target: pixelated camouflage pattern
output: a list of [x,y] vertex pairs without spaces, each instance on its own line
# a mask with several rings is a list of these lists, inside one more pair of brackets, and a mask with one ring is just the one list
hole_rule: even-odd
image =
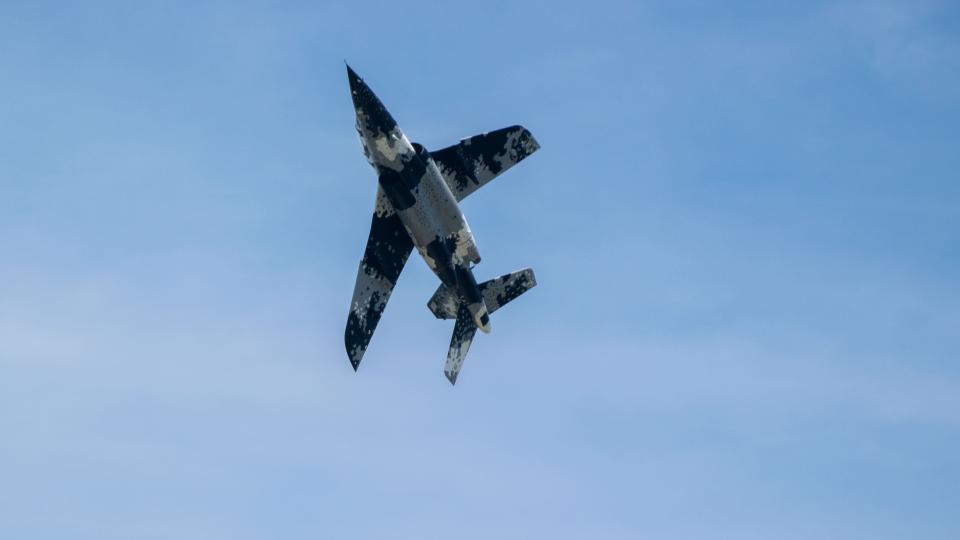
[[[535,276],[532,269],[526,268],[491,279],[480,284],[479,286],[484,302],[488,309],[488,313],[492,314],[504,305],[536,286]],[[454,319],[457,315],[460,302],[458,296],[441,284],[428,302],[427,306],[438,319]]]
[[482,283],[480,287],[484,301],[488,308],[490,313],[492,313],[537,285],[534,273],[530,267],[518,271],[500,276]]
[[[476,331],[476,326],[458,297],[441,284],[427,305],[437,318],[444,319],[456,318],[455,328],[452,336],[444,369],[445,375],[451,384],[455,384]],[[536,286],[536,280],[531,268],[525,269],[503,275],[480,284],[479,288],[482,294],[485,305],[491,314],[514,299]]]
[[460,143],[431,153],[443,177],[459,202],[485,184],[539,149],[539,145],[531,133],[521,126],[512,126],[463,139]]
[[456,381],[461,370],[467,353],[471,345],[477,329],[471,315],[465,306],[461,305],[458,312],[457,318],[448,351],[447,359],[444,366],[444,374],[451,384],[455,385]]
[[428,309],[439,319],[452,319],[456,317],[460,306],[460,300],[455,292],[453,292],[441,283],[430,299],[427,304]]
[[462,140],[459,144],[431,154],[421,145],[410,142],[380,100],[357,74],[347,65],[348,77],[356,115],[356,127],[367,159],[377,173],[379,186],[367,245],[359,267],[345,333],[345,346],[352,365],[357,369],[413,246],[457,302],[451,313],[462,314],[469,323],[458,324],[454,334],[457,352],[451,350],[456,366],[453,382],[477,328],[489,333],[490,328],[487,296],[496,304],[511,294],[506,288],[491,296],[484,293],[473,277],[472,266],[480,261],[479,250],[458,201],[537,149],[538,145],[528,131],[518,125]]
[[378,189],[374,213],[364,254],[358,271],[345,333],[345,344],[353,369],[357,369],[370,341],[393,289],[413,247],[412,241],[381,189]]

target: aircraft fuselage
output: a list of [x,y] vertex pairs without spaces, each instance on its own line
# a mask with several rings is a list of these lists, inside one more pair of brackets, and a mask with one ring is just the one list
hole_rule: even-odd
[[[471,268],[480,258],[474,237],[456,199],[427,150],[409,140],[377,97],[353,71],[349,70],[351,91],[356,113],[356,127],[362,141],[366,157],[377,173],[379,186],[377,213],[395,211],[421,256],[446,287],[460,297],[478,328],[487,333],[490,327],[487,309]],[[390,204],[383,204],[382,197]]]

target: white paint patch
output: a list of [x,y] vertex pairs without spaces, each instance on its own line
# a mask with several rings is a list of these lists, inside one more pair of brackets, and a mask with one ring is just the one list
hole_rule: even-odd
[[378,188],[375,204],[374,212],[376,216],[383,218],[390,217],[396,212],[381,188]]
[[454,234],[455,240],[455,250],[453,254],[453,259],[456,264],[463,264],[467,262],[476,262],[479,257],[478,251],[471,230],[464,220],[464,227]]

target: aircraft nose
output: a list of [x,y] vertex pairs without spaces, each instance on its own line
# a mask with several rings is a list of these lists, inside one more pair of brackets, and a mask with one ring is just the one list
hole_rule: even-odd
[[354,70],[347,64],[347,72],[352,98],[356,109],[362,109],[371,96],[375,97],[370,89]]
[[349,65],[347,65],[347,72],[353,103],[358,116],[358,123],[362,115],[364,119],[363,125],[370,131],[378,130],[385,134],[390,133],[397,124],[379,99],[369,87]]

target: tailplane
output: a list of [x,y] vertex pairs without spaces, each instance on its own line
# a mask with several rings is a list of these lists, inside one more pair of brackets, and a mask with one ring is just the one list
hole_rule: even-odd
[[[441,284],[428,303],[428,307],[438,319],[457,319],[451,340],[444,372],[451,384],[455,383],[476,332],[477,327],[470,312],[457,296]],[[533,269],[527,268],[511,273],[478,284],[489,315],[536,285]]]
[[[536,285],[536,280],[532,269],[528,268],[505,274],[479,284],[479,288],[488,311],[491,314],[500,308]],[[427,306],[438,319],[457,319],[460,301],[456,294],[441,284],[428,302]]]

